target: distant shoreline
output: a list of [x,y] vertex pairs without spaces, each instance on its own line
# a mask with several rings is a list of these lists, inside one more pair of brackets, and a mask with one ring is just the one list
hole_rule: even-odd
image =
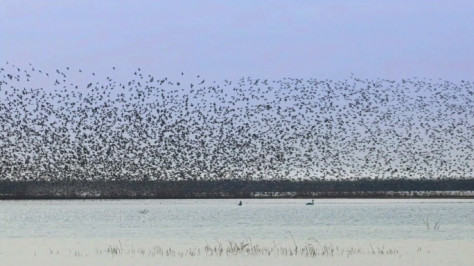
[[[0,201],[7,200],[133,200],[172,199],[306,199],[310,198],[319,199],[474,199],[474,191],[463,192],[455,191],[446,194],[439,191],[417,191],[415,192],[403,192],[399,194],[396,192],[387,194],[370,192],[364,195],[358,194],[349,194],[345,193],[320,196],[293,196],[289,195],[273,196],[249,196],[239,197],[230,195],[216,196],[213,195],[209,196],[174,197],[143,197],[139,196],[135,197],[131,197],[124,195],[109,197],[91,195],[77,196],[70,196],[70,197],[59,195],[43,195],[23,197],[5,194],[0,195]],[[293,194],[293,192],[288,192],[288,194]],[[261,194],[267,193],[266,191]]]
[[0,199],[4,200],[59,199],[176,199],[263,198],[474,198],[474,179],[436,180],[368,180],[346,181],[293,181],[289,180],[269,181],[250,181],[232,180],[210,181],[76,181],[0,181]]

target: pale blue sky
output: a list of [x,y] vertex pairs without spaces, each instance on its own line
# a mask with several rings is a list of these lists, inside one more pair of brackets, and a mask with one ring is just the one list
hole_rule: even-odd
[[113,65],[117,67],[117,73],[128,73],[139,67],[148,73],[175,76],[182,71],[218,80],[246,76],[278,79],[284,77],[346,78],[352,73],[360,77],[397,79],[414,76],[455,80],[474,80],[474,1],[399,0],[387,1],[346,1],[330,0],[308,1],[231,1],[213,0],[201,1],[61,0],[0,0],[0,63],[9,62],[25,67],[29,62],[44,70],[69,67],[107,73]]

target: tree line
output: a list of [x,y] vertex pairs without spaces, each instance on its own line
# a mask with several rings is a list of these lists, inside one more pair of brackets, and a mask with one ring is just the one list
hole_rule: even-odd
[[405,179],[391,180],[383,180],[363,179],[361,180],[331,181],[320,180],[316,181],[270,180],[258,181],[232,180],[196,181],[134,181],[130,180],[112,181],[101,180],[97,181],[84,181],[80,180],[64,181],[0,181],[0,198],[5,199],[134,199],[147,198],[151,199],[170,198],[248,198],[279,197],[294,198],[327,197],[448,197],[473,197],[474,185],[474,180],[470,179],[425,180],[409,180]]

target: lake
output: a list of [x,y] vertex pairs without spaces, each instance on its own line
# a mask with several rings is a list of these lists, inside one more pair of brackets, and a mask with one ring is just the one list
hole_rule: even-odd
[[[271,239],[290,238],[289,231],[295,238],[302,239],[313,237],[320,239],[443,239],[474,239],[474,200],[459,200],[455,199],[443,200],[417,200],[331,199],[317,200],[314,206],[305,206],[307,200],[295,199],[251,199],[243,200],[243,206],[238,206],[238,200],[220,199],[200,200],[78,200],[56,201],[0,201],[0,235],[4,238],[53,237],[101,237],[108,238],[139,237],[172,238],[197,240],[206,239],[238,239],[248,237],[259,239]],[[438,223],[439,229],[432,228]]]
[[35,255],[43,248],[71,246],[78,252],[90,242],[96,251],[116,243],[134,245],[158,243],[183,249],[230,241],[240,242],[267,243],[287,245],[291,243],[303,246],[310,241],[321,243],[358,243],[363,245],[371,243],[392,244],[398,247],[410,243],[420,243],[418,249],[424,248],[422,243],[468,243],[461,248],[471,248],[474,238],[474,200],[468,199],[326,199],[316,200],[314,206],[304,205],[309,200],[299,199],[243,199],[243,206],[238,206],[239,200],[229,199],[188,199],[184,200],[86,200],[0,201],[0,242],[4,243],[0,256],[8,257],[14,264],[16,249],[12,246],[19,245]]

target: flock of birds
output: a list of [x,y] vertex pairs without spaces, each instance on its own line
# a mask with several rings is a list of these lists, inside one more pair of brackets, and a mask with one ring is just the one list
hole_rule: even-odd
[[[252,180],[322,180],[413,178],[425,179],[474,178],[474,83],[469,81],[454,82],[414,78],[397,80],[375,79],[362,79],[352,76],[344,80],[329,80],[285,78],[278,80],[246,78],[210,82],[198,76],[189,77],[181,72],[175,80],[147,75],[139,69],[126,81],[119,81],[111,77],[70,68],[48,72],[38,69],[31,65],[21,68],[7,62],[0,70],[0,180],[214,180],[229,179]],[[111,76],[117,70],[110,68]]]

